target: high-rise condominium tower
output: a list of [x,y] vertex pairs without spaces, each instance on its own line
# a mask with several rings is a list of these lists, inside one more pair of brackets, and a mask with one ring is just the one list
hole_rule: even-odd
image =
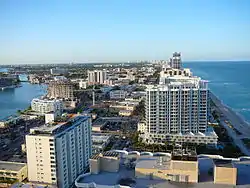
[[104,84],[106,79],[107,79],[107,74],[106,70],[95,70],[93,71],[88,71],[88,83],[91,84]]
[[[209,89],[208,88],[208,82],[198,77],[194,77],[189,69],[180,69],[181,62],[177,61],[173,66],[176,68],[165,68],[160,74],[160,85],[149,85],[146,90],[145,115],[146,119],[146,130],[143,136],[144,141],[151,143],[155,143],[176,142],[180,143],[187,142],[200,144],[201,143],[208,143],[215,144],[217,141],[217,135],[212,131],[208,131],[207,125]],[[176,56],[180,59],[179,53],[174,56]]]
[[60,188],[67,188],[71,186],[74,182],[78,175],[87,169],[89,163],[88,161],[91,155],[92,150],[91,145],[91,121],[89,117],[79,115],[75,115],[66,122],[64,123],[59,123],[55,125],[50,124],[35,128],[31,129],[29,135],[26,135],[27,161],[28,167],[28,177],[29,181],[45,183],[51,184],[55,185]]

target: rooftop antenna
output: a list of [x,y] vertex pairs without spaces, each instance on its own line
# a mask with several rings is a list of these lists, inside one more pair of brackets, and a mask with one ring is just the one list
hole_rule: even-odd
[[95,104],[95,85],[93,85],[92,100],[93,98],[93,107]]

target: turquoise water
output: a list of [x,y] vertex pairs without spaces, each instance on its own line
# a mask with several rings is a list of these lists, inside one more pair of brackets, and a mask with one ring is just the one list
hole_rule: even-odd
[[225,104],[232,108],[235,111],[242,115],[244,119],[250,122],[250,73],[249,75],[250,69],[250,62],[190,62],[188,63],[184,63],[184,67],[189,67],[193,71],[194,75],[200,76],[204,79],[210,81],[209,86],[212,92],[220,98],[223,102]]

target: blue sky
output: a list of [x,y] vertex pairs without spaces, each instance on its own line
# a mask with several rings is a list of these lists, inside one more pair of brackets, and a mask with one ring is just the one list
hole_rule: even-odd
[[0,0],[0,64],[21,63],[56,63],[79,62],[109,62],[158,59],[167,59],[175,51],[181,51],[185,60],[250,60],[250,0],[244,0],[155,0],[83,0],[79,1],[33,0]]

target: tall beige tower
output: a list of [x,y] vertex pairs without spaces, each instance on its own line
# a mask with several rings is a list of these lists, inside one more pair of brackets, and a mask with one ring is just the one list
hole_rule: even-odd
[[28,180],[32,182],[37,182],[50,184],[55,185],[60,188],[67,188],[72,186],[75,180],[79,174],[84,172],[88,167],[89,163],[89,159],[91,155],[92,151],[91,132],[91,119],[88,117],[79,115],[75,115],[67,121],[63,123],[59,123],[55,125],[51,124],[47,124],[43,126],[31,129],[30,134],[26,135],[27,160],[28,168]]

